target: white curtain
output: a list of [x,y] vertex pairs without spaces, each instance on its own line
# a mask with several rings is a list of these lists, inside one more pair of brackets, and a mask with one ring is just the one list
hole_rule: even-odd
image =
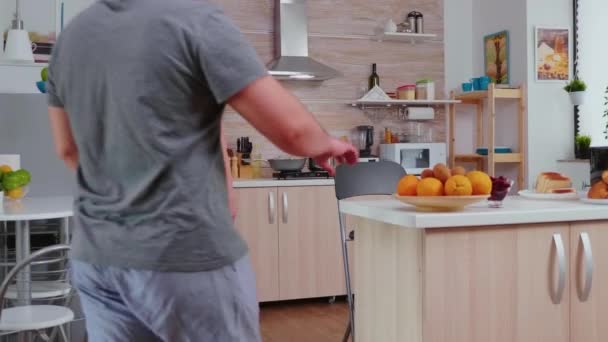
[[605,91],[608,86],[608,19],[608,0],[579,0],[578,33],[578,49],[579,53],[578,62],[578,74],[588,85],[585,104],[579,107],[580,111],[580,133],[592,135],[593,146],[604,146],[608,145],[604,132],[607,119],[602,117],[604,112],[607,108],[604,104]]

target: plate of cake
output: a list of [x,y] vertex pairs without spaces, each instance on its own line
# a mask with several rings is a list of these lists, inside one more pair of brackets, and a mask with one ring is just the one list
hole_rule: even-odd
[[557,172],[542,172],[537,178],[536,186],[534,190],[523,190],[519,192],[520,196],[525,198],[539,200],[576,200],[580,198],[577,192],[572,186],[572,180],[567,176]]

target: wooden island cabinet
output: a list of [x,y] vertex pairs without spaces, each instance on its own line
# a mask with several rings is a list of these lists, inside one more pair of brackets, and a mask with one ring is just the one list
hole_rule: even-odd
[[341,203],[341,210],[354,222],[356,234],[355,277],[356,297],[355,332],[357,341],[475,342],[608,342],[608,212],[601,206],[587,205],[576,201],[564,202],[541,202],[516,198],[508,198],[503,209],[490,209],[484,202],[457,213],[421,213],[393,199]]

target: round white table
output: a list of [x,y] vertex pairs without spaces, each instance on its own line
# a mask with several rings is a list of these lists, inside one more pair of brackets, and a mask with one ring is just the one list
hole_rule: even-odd
[[[27,197],[19,201],[11,201],[5,200],[2,208],[0,208],[0,222],[15,222],[16,258],[16,262],[19,263],[30,254],[30,221],[52,219],[61,219],[61,230],[60,235],[61,243],[65,244],[69,244],[69,218],[73,216],[73,197],[65,196],[60,197]],[[30,274],[30,268],[27,267],[17,276],[16,283],[18,291],[18,303],[21,305],[28,305],[31,303]],[[31,341],[31,336],[27,333],[18,334],[18,341]]]

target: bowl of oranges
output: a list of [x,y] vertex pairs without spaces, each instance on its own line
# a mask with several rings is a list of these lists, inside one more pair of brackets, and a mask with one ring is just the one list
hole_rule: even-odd
[[415,206],[418,211],[445,212],[462,210],[467,206],[488,199],[492,191],[492,180],[488,174],[480,171],[475,171],[467,172],[463,167],[456,167],[450,170],[445,164],[436,164],[433,169],[424,170],[420,177],[413,175],[406,175],[399,181],[395,197],[404,203]]

